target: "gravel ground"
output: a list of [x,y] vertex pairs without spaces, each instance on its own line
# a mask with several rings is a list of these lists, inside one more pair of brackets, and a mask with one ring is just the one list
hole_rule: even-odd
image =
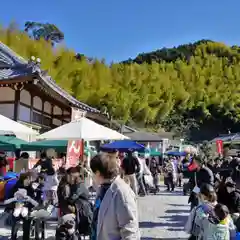
[[[168,240],[187,239],[187,234],[183,230],[187,217],[189,213],[189,207],[187,204],[187,196],[182,196],[182,192],[179,188],[174,193],[165,192],[162,187],[160,193],[157,195],[151,195],[144,197],[139,197],[138,201],[139,209],[139,222],[141,230],[142,240],[149,240],[164,239]],[[54,239],[56,226],[57,225],[56,221],[48,222],[47,232],[46,232],[48,240]],[[7,239],[10,235],[10,229],[8,229],[3,225],[3,221],[0,221],[0,240]],[[0,212],[4,211],[0,209]],[[20,231],[20,236],[22,233]]]
[[[55,231],[57,224],[57,222],[55,221],[49,221],[47,225],[47,229],[46,234],[47,240],[53,240],[55,239],[54,235],[55,237]],[[0,240],[4,240],[9,238],[10,239],[11,232],[10,228],[6,228],[4,225],[3,221],[0,221]],[[19,231],[19,236],[22,236],[22,231]],[[2,208],[0,212],[4,211],[2,210]],[[21,238],[22,237],[18,238],[21,239]]]
[[189,206],[187,203],[188,197],[182,195],[182,190],[177,188],[175,192],[165,192],[163,187],[158,195],[152,195],[140,198],[139,199],[139,215],[142,240],[146,240],[165,239],[167,240],[188,239],[188,235],[182,230],[186,222],[187,218],[189,214]]

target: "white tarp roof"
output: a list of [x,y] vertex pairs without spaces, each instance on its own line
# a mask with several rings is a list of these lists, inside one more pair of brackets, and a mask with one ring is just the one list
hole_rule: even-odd
[[109,128],[105,127],[90,120],[84,117],[81,117],[83,118],[71,122],[49,131],[43,134],[38,137],[39,139],[56,140],[74,140],[83,139],[87,141],[102,140],[118,140],[127,139],[129,138]]
[[10,132],[15,134],[16,135],[21,134],[32,135],[36,135],[38,134],[37,131],[34,130],[22,124],[8,118],[0,114],[0,132]]

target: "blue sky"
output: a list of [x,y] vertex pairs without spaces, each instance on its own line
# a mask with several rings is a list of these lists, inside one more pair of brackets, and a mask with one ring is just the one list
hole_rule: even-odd
[[130,57],[135,57],[138,53],[150,51],[165,47],[169,47],[202,39],[210,39],[224,42],[228,44],[240,44],[240,0],[203,0],[199,1],[195,0],[42,0],[38,1],[28,0],[7,0],[1,2],[1,6],[0,23],[5,25],[14,20],[22,27],[27,20],[34,21],[54,23],[65,33],[65,39],[66,45],[76,51],[92,57],[105,58],[107,62],[124,60]]

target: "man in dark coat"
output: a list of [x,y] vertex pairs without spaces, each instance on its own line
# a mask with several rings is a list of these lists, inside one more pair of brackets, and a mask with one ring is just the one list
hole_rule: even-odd
[[35,164],[33,168],[36,168],[40,166],[41,168],[41,172],[46,173],[49,171],[51,172],[53,168],[53,166],[52,159],[48,158],[46,153],[44,152],[42,152],[40,156],[40,160]]
[[220,173],[221,177],[223,177],[225,179],[231,176],[232,176],[233,170],[233,166],[232,157],[230,156],[225,157],[223,160],[223,164],[222,162]]
[[228,194],[228,201],[227,206],[229,209],[230,213],[235,214],[233,213],[237,213],[240,214],[240,194],[236,189],[236,184],[233,182],[228,182],[225,184]]
[[[204,184],[209,184],[213,186],[214,186],[214,176],[213,172],[209,169],[199,157],[195,156],[193,160],[193,161],[197,162],[198,168],[197,166],[196,172],[195,172],[193,177],[191,177],[190,182],[192,186],[193,187],[197,186],[199,189]],[[191,203],[191,208],[198,205],[198,199],[195,193],[193,192],[190,194],[189,201],[187,202]]]
[[190,180],[190,182],[194,183],[194,187],[196,184],[200,189],[202,184],[209,184],[213,186],[214,184],[214,175],[211,169],[205,165],[205,163],[198,157],[194,157],[193,161],[197,162],[197,166],[195,176],[193,176]]
[[129,183],[132,189],[137,196],[138,194],[138,188],[137,183],[136,174],[140,172],[140,164],[137,158],[134,156],[133,155],[131,151],[129,151],[127,157],[123,159],[122,164],[121,166],[124,173],[124,177],[126,181],[127,182]]

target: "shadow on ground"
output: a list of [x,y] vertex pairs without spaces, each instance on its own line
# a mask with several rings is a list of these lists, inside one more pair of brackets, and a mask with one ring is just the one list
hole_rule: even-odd
[[162,238],[158,238],[148,237],[142,237],[141,240],[158,240]]
[[[170,213],[174,215],[167,216],[163,216],[159,217],[159,222],[148,222],[150,221],[140,222],[139,224],[140,228],[153,228],[160,227],[165,228],[169,231],[183,231],[183,229],[187,221],[188,216],[185,214],[190,212],[186,210],[167,210],[166,213]],[[179,215],[181,214],[185,213],[184,214],[186,215]],[[150,237],[149,239],[151,239]],[[159,239],[161,239],[160,237]]]
[[183,196],[183,193],[179,191],[170,192],[168,191],[161,191],[157,193],[157,195],[170,196]]
[[159,238],[155,237],[157,238],[149,237],[142,237],[141,240],[188,240],[188,238]]
[[[183,230],[188,218],[188,215],[177,215],[177,211],[176,210],[176,215],[167,216],[159,217],[161,223],[161,219],[164,219],[163,223],[169,232],[170,231],[183,231]],[[180,212],[178,213],[182,213],[184,212]]]
[[170,214],[188,214],[191,212],[187,209],[176,209],[178,210],[174,209],[170,209],[172,210],[165,210],[167,211],[164,213]]
[[178,207],[186,207],[186,205],[184,204],[168,204],[169,206]]

